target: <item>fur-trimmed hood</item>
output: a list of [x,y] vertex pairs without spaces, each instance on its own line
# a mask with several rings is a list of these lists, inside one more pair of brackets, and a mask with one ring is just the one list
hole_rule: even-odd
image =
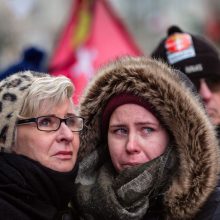
[[172,219],[187,219],[192,217],[204,203],[216,185],[218,177],[219,167],[219,156],[218,143],[213,126],[212,126],[198,97],[187,84],[189,84],[182,74],[175,71],[167,67],[167,65],[155,60],[152,60],[145,57],[134,58],[130,57],[124,57],[107,65],[100,69],[95,77],[88,87],[81,101],[80,110],[81,116],[85,118],[86,124],[85,129],[81,136],[81,140],[80,159],[92,152],[96,148],[100,141],[100,136],[101,128],[100,123],[102,111],[111,96],[123,92],[133,93],[146,99],[155,109],[159,114],[163,122],[172,134],[175,140],[176,151],[178,155],[179,161],[178,175],[174,177],[171,185],[165,194],[164,203]]

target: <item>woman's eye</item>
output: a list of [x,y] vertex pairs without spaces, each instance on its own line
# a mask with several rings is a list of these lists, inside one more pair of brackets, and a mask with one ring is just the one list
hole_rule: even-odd
[[152,133],[155,129],[149,127],[145,127],[144,126],[143,131],[148,134]]
[[114,130],[113,129],[113,133],[121,135],[127,134],[127,129],[123,128],[118,128]]
[[51,119],[49,118],[45,118],[43,119],[38,122],[40,126],[49,126],[51,123]]
[[68,118],[67,123],[69,126],[73,126],[77,124],[77,120],[74,118]]

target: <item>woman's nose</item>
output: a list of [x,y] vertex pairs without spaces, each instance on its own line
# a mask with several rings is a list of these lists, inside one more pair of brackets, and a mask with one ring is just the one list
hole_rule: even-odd
[[74,135],[70,128],[63,122],[62,122],[58,131],[60,132],[60,135],[61,139],[66,139],[64,140],[72,141],[72,140],[74,136]]
[[205,103],[209,101],[212,96],[212,93],[205,80],[203,79],[201,79],[200,82],[200,86],[199,93]]
[[136,138],[135,134],[129,134],[128,137],[126,145],[126,151],[131,154],[132,153],[139,153],[140,151],[140,147],[138,143],[137,136]]

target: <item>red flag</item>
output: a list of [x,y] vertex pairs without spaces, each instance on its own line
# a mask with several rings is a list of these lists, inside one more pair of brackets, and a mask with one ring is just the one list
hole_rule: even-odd
[[74,9],[70,18],[70,20],[66,27],[49,65],[49,72],[53,75],[58,75],[63,74],[70,78],[73,82],[76,89],[74,99],[75,104],[77,104],[85,86],[92,77],[99,66],[116,57],[123,55],[141,55],[141,53],[130,37],[127,31],[105,0],[75,0]]

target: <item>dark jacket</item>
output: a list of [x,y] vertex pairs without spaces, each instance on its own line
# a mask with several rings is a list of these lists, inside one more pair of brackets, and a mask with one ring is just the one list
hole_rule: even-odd
[[[80,155],[82,159],[75,187],[74,203],[78,203],[78,208],[83,214],[85,219],[124,219],[128,220],[151,219],[179,219],[184,220],[188,219],[213,220],[218,218],[219,208],[219,188],[216,188],[219,170],[219,152],[218,143],[213,126],[208,118],[197,94],[192,90],[190,81],[182,74],[171,69],[164,64],[157,61],[144,58],[135,58],[125,57],[102,67],[88,87],[81,102],[80,110],[81,114],[86,120],[85,129],[81,136],[81,142]],[[109,159],[106,143],[101,137],[101,119],[102,111],[111,96],[122,92],[133,93],[147,100],[152,106],[160,119],[171,135],[173,143],[171,154],[164,160],[164,154],[161,156],[164,161],[165,170],[169,170],[169,165],[174,159],[175,165],[170,166],[171,172],[167,172],[167,178],[163,179],[164,186],[158,192],[150,194],[150,197],[146,196],[145,191],[149,181],[144,177],[145,169],[149,162],[140,167],[128,169],[120,174],[116,174]],[[139,191],[143,187],[143,193],[139,195]],[[153,184],[157,186],[157,179]]]
[[[198,212],[192,219],[195,220],[219,220],[220,218],[220,181],[219,181],[217,186],[215,189],[208,198],[204,205],[202,206]],[[148,210],[148,211],[144,217],[143,220],[163,220],[164,218],[164,212],[163,208],[164,208],[160,201],[155,205],[155,206]]]
[[76,176],[77,168],[67,173],[60,173],[49,169],[42,166],[38,163],[26,157],[14,154],[4,153],[0,153],[0,214],[2,219],[9,220],[15,220],[19,219],[26,220],[41,220],[64,219],[68,220],[75,219],[69,208],[67,206],[73,192],[73,182]]

